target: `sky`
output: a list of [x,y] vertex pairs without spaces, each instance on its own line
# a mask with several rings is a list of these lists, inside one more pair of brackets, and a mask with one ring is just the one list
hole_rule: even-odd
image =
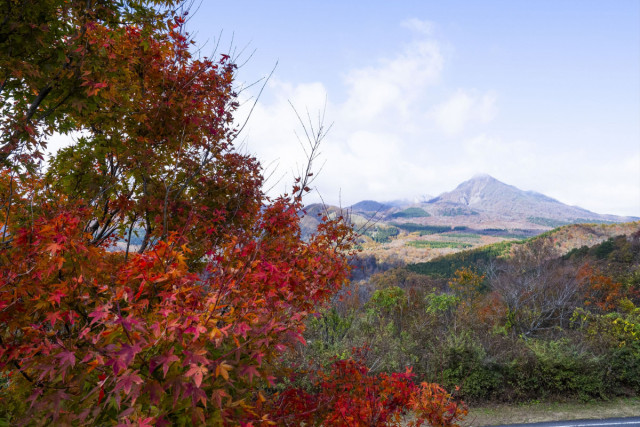
[[[304,130],[297,117],[296,110],[308,128],[317,129],[320,115],[331,129],[321,144],[313,193],[305,201],[347,206],[362,200],[414,199],[449,191],[476,174],[485,173],[521,189],[537,191],[565,203],[601,213],[640,216],[640,0],[437,1],[324,0],[290,1],[203,0],[192,14],[188,28],[205,55],[219,42],[218,51],[232,52],[240,65],[237,81],[239,89],[257,83],[241,92],[242,108],[236,115],[241,123],[252,111],[241,138],[242,149],[262,161],[272,195],[287,191],[300,168],[305,165]],[[275,69],[258,98],[262,82]]]

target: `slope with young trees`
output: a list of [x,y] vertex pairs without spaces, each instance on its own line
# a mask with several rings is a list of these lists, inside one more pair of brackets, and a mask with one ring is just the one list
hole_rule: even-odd
[[[592,240],[576,236],[576,232],[590,227],[571,226],[497,251],[492,248],[463,252],[427,263],[417,268],[396,267],[373,275],[359,286],[368,292],[355,292],[309,324],[305,337],[313,344],[301,350],[301,356],[312,359],[344,354],[352,345],[369,344],[368,359],[382,373],[411,364],[417,376],[427,381],[437,381],[449,387],[459,386],[456,395],[470,402],[521,402],[533,399],[573,399],[588,400],[640,395],[640,228],[636,223],[619,226],[628,231],[589,246],[583,245],[563,254],[562,238],[575,239],[574,243]],[[603,229],[616,234],[620,229],[608,226]]]

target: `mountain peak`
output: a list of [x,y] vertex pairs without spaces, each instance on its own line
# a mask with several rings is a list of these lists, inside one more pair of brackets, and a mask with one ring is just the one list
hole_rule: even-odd
[[494,184],[498,184],[507,186],[509,185],[502,182],[488,174],[484,173],[479,173],[481,174],[476,174],[470,179],[462,183],[457,187],[467,184],[473,183]]
[[497,180],[490,175],[486,173],[478,173],[474,175],[473,175],[471,179],[472,180],[485,180],[489,179],[490,180]]
[[520,190],[514,186],[502,182],[486,174],[479,174],[460,184],[452,191],[444,193],[431,201],[432,203],[461,205],[481,211],[498,213],[508,216],[558,218],[578,218],[585,219],[592,218],[597,219],[598,215],[580,208],[566,206],[556,200],[536,192]]
[[482,204],[485,200],[490,199],[502,194],[515,191],[519,191],[514,187],[501,182],[487,174],[476,174],[470,179],[459,184],[453,191],[442,194],[432,201],[443,201],[465,205],[469,206]]

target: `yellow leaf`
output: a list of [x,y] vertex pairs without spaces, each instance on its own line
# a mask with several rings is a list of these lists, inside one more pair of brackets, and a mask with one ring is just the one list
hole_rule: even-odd
[[225,362],[221,362],[216,368],[216,376],[222,376],[225,380],[229,380],[229,378],[228,371],[232,369],[232,366],[229,365]]
[[213,340],[213,339],[222,337],[222,333],[218,328],[214,327],[210,332],[209,334],[209,338]]
[[91,372],[93,370],[97,367],[99,363],[97,359],[90,362],[88,363],[89,367],[90,367],[87,372]]

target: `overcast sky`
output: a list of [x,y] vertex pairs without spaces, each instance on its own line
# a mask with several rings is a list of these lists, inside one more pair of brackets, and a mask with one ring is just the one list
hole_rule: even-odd
[[[602,213],[640,216],[640,0],[594,1],[417,1],[222,1],[204,0],[188,25],[206,54],[221,39],[223,52],[232,44],[246,63],[238,72],[239,82],[251,83],[265,76],[278,64],[244,131],[245,150],[256,155],[273,175],[270,182],[276,192],[285,191],[293,174],[306,158],[294,134],[303,132],[289,101],[305,116],[307,109],[315,120],[326,102],[325,124],[334,124],[322,147],[320,161],[324,167],[314,184],[326,203],[347,206],[363,199],[388,200],[440,194],[481,172],[519,188],[537,191],[567,203]],[[242,94],[256,96],[260,87],[255,86]],[[240,115],[246,114],[252,103],[247,101]],[[310,195],[307,202],[317,201],[318,195]]]

